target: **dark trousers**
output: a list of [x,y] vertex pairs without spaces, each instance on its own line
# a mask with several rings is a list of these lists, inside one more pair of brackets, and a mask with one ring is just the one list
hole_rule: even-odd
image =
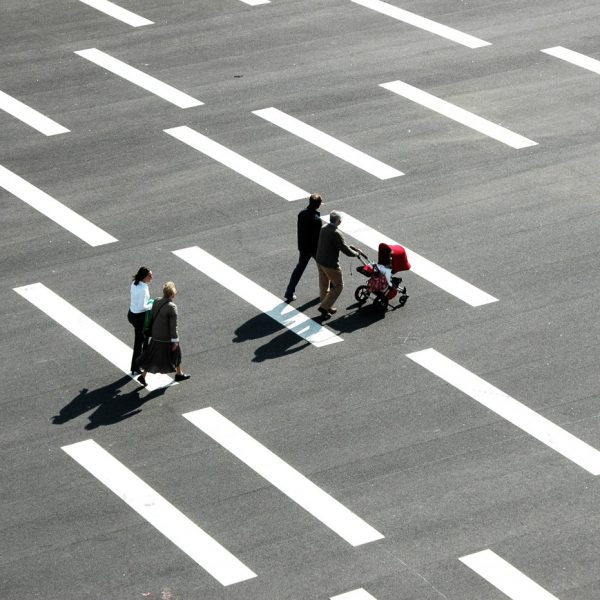
[[131,371],[138,370],[137,362],[142,352],[144,344],[144,337],[143,330],[145,317],[145,313],[133,313],[129,310],[127,316],[129,322],[134,328],[135,333],[133,351],[131,366]]
[[311,258],[314,258],[314,256],[311,252],[307,252],[299,251],[299,258],[298,262],[293,271],[291,275],[290,280],[285,293],[285,298],[290,297],[294,294],[296,287],[300,280]]

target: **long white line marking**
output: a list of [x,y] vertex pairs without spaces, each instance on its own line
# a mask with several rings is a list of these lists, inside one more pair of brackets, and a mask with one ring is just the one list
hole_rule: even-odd
[[170,503],[124,465],[91,439],[61,447],[64,451],[172,542],[223,585],[227,586],[256,577],[254,573],[220,544]]
[[381,84],[380,86],[447,117],[516,149],[537,145],[537,143],[483,118],[404,82],[398,80]]
[[[132,349],[109,332],[41,283],[35,283],[13,289],[16,292],[54,320],[126,374],[130,375],[130,368],[132,353]],[[176,383],[168,375],[158,374],[148,374],[147,379],[148,385],[146,389],[150,391]]]
[[114,242],[118,240],[84,218],[10,170],[0,165],[0,186],[44,215],[92,246],[97,246]]
[[385,537],[269,450],[211,407],[184,414],[183,416],[269,482],[353,546],[357,546],[381,539]]
[[138,27],[153,24],[153,22],[113,3],[108,0],[81,0],[79,1],[121,21],[134,27]]
[[362,588],[354,590],[331,597],[330,596],[330,600],[376,600],[375,597],[370,594]]
[[256,115],[309,142],[363,170],[382,180],[402,176],[403,173],[327,134],[273,107],[251,112]]
[[513,600],[559,600],[557,598],[492,551],[488,549],[483,551],[462,557],[459,560]]
[[600,74],[600,61],[579,53],[560,46],[540,50],[547,54],[558,58],[598,74]]
[[435,350],[430,348],[406,355],[407,357],[466,394],[503,418],[594,475],[600,475],[600,452],[555,424]]
[[340,337],[308,317],[246,277],[199,247],[196,246],[174,251],[174,254],[237,295],[288,329],[315,346],[320,347],[343,341]]
[[146,90],[183,109],[203,105],[202,102],[151,76],[95,48],[91,48],[74,52],[84,58]]
[[237,172],[288,201],[292,201],[307,198],[309,193],[216,142],[187,126],[180,126],[163,130],[168,134]]
[[[411,265],[411,271],[452,295],[474,307],[498,301],[496,298],[458,277],[406,247],[402,244],[407,252],[407,256]],[[363,223],[344,212],[340,230],[373,249],[377,250],[380,243],[386,243],[392,245],[398,244],[398,242]],[[322,217],[325,222],[328,217]]]
[[251,6],[256,6],[265,4],[270,3],[270,0],[240,0],[244,3]]
[[353,2],[427,31],[463,45],[473,49],[491,45],[490,43],[481,39],[415,14],[382,1],[378,0],[352,0]]
[[46,136],[51,136],[69,132],[69,130],[58,123],[13,97],[0,90],[0,109],[10,114]]

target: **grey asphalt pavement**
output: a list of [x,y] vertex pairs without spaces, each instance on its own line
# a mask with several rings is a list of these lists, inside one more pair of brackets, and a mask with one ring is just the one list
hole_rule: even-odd
[[[599,479],[409,359],[407,354],[431,347],[595,448],[600,448],[598,295],[600,291],[599,225],[600,76],[540,51],[561,45],[599,60],[600,3],[588,1],[389,0],[392,4],[488,41],[491,45],[474,50],[346,0],[277,0],[254,7],[237,0],[118,0],[120,5],[155,22],[136,29],[76,0],[4,0],[0,7],[0,89],[71,130],[50,138],[0,110],[0,163],[118,239],[94,248],[0,187],[0,312],[4,321],[0,440],[0,595],[1,599],[322,600],[362,587],[377,600],[501,600],[507,596],[458,559],[488,548],[560,600],[597,600],[600,596]],[[345,341],[316,349],[171,252],[197,245],[277,296],[282,296],[296,258],[296,215],[305,201],[289,202],[163,132],[185,124],[324,200],[322,211],[342,210],[499,299],[475,308],[411,272],[404,276],[410,298],[406,306],[383,317],[353,305],[357,261],[341,257],[346,286],[328,327]],[[156,392],[145,392],[108,361],[13,290],[40,281],[128,345],[134,336],[126,319],[130,276],[144,263],[154,270],[153,296],[167,279],[177,282],[181,345],[190,381]],[[92,438],[254,571],[257,578],[224,587],[60,448]],[[386,536],[380,541],[353,547],[182,417],[183,413],[211,406]],[[385,182],[251,114],[271,105],[406,173]],[[519,151],[378,86],[399,79],[538,142]],[[204,105],[183,110],[73,53],[95,47],[202,101]],[[317,319],[317,270],[311,263],[297,290],[296,308]]]

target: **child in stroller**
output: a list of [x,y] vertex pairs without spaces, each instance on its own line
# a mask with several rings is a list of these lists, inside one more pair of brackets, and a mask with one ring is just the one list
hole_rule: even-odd
[[354,296],[361,308],[372,294],[374,298],[373,306],[382,312],[386,311],[391,300],[400,294],[397,308],[403,306],[408,298],[405,287],[398,287],[403,280],[395,274],[401,271],[410,270],[410,265],[406,256],[406,250],[400,245],[389,245],[381,242],[378,249],[378,263],[369,262],[368,257],[362,251],[359,255],[362,265],[356,268],[358,272],[369,278],[366,285],[357,286]]

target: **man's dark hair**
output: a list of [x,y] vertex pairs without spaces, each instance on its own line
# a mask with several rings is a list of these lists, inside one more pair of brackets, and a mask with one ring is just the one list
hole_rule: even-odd
[[309,206],[312,208],[318,209],[320,206],[322,202],[322,198],[321,198],[320,194],[312,194],[309,198]]

